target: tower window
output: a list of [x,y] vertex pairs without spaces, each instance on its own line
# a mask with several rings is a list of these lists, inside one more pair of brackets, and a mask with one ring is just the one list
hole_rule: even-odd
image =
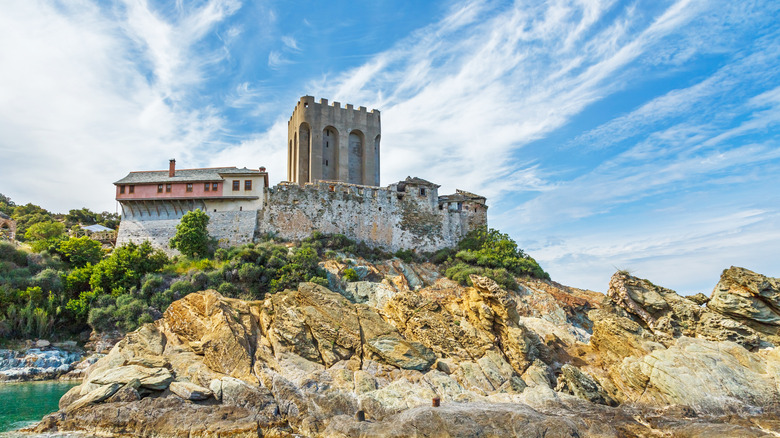
[[172,189],[172,184],[166,184],[166,190],[165,188],[166,193],[170,193]]
[[326,159],[325,161],[325,165],[328,166],[329,164],[328,160]]
[[187,183],[186,187],[186,191],[188,192],[192,192],[193,190],[193,184],[191,183]]
[[419,191],[420,195],[420,196],[424,196],[426,195],[426,191],[424,187],[423,189],[422,186]]
[[129,192],[130,194],[134,193],[134,185],[130,185],[129,188]]
[[214,182],[216,183],[212,183],[212,191],[217,191],[218,189],[218,183]]
[[326,141],[326,148],[329,147],[329,143],[330,142]]
[[209,183],[204,183],[204,191],[208,192],[209,191],[210,191],[211,184]]
[[121,185],[120,188],[120,194],[124,194],[125,192],[125,185]]
[[163,191],[163,185],[161,184],[159,184],[157,188],[157,193],[162,193]]

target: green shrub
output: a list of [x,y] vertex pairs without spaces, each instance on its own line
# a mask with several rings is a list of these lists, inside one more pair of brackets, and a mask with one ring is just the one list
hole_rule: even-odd
[[459,243],[454,264],[446,269],[445,275],[450,278],[463,284],[469,284],[468,278],[469,274],[483,275],[493,279],[503,287],[513,289],[517,287],[514,276],[531,276],[537,278],[549,280],[549,276],[538,264],[534,259],[524,253],[509,236],[496,230],[483,227],[470,233]]
[[27,265],[27,253],[21,250],[17,250],[13,244],[6,242],[0,242],[0,260],[11,262],[20,267],[23,267]]
[[40,272],[32,279],[33,283],[45,291],[49,292],[60,293],[63,291],[63,273],[59,271],[49,268],[47,268]]
[[147,241],[139,245],[132,243],[116,248],[110,256],[95,265],[90,281],[92,289],[107,293],[122,289],[127,290],[134,286],[141,287],[140,282],[144,275],[161,271],[169,261],[166,255],[160,251],[153,249],[150,243]]
[[85,236],[78,238],[72,238],[64,240],[59,243],[58,251],[64,256],[66,260],[76,267],[82,267],[88,264],[96,264],[102,259],[103,253],[100,243]]
[[355,269],[351,268],[347,268],[343,270],[342,274],[342,278],[347,281],[350,282],[358,281],[359,277]]

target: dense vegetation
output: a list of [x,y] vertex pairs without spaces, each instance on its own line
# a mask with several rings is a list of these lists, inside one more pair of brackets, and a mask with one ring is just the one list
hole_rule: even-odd
[[[532,258],[526,255],[509,236],[492,229],[480,229],[469,234],[456,248],[421,254],[408,250],[390,253],[347,238],[342,235],[328,235],[317,232],[297,245],[279,243],[269,235],[259,243],[213,251],[214,243],[205,230],[209,217],[198,210],[185,215],[173,243],[184,255],[171,259],[148,243],[124,245],[109,252],[101,248],[101,244],[87,237],[74,237],[73,230],[86,222],[100,222],[117,226],[109,213],[95,214],[86,209],[72,210],[66,215],[55,215],[35,205],[15,206],[9,198],[0,195],[0,210],[25,223],[23,249],[6,242],[0,242],[0,338],[87,337],[90,330],[129,332],[142,324],[160,318],[171,302],[195,291],[212,288],[226,296],[245,299],[262,299],[266,294],[297,287],[298,283],[308,281],[328,286],[327,274],[319,267],[319,260],[361,257],[373,262],[397,257],[407,262],[433,262],[446,276],[463,284],[469,284],[469,274],[486,275],[508,289],[517,288],[515,276],[549,277]],[[359,277],[355,269],[347,266],[341,274],[344,281],[357,281]]]

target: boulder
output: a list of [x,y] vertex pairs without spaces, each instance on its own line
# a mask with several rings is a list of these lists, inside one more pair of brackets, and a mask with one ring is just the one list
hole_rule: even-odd
[[767,277],[743,268],[733,266],[724,271],[707,304],[708,308],[718,313],[742,322],[772,338],[773,343],[780,342],[780,279]]
[[583,399],[599,404],[612,406],[616,406],[617,402],[607,395],[598,382],[592,377],[579,369],[568,364],[561,366],[561,374],[555,391],[564,391]]
[[169,390],[173,393],[185,400],[204,400],[212,396],[214,394],[211,390],[189,382],[184,382],[174,381],[169,385]]
[[75,411],[90,404],[98,403],[108,398],[118,391],[122,385],[118,383],[110,383],[97,388],[69,404],[65,408],[65,412],[68,413]]
[[107,370],[97,375],[90,375],[89,383],[99,385],[106,385],[114,383],[125,384],[137,379],[142,387],[154,390],[165,390],[173,380],[173,375],[167,368],[148,368],[137,365],[129,365]]

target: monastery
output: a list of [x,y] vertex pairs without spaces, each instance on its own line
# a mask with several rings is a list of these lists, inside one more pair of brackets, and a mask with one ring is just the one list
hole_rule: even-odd
[[168,245],[182,216],[189,211],[199,208],[210,216],[208,231],[224,247],[251,242],[264,235],[291,240],[302,240],[316,230],[326,233],[341,233],[350,238],[392,251],[403,249],[431,251],[456,245],[470,230],[487,225],[487,208],[484,197],[460,190],[454,194],[439,196],[437,185],[423,179],[410,177],[386,187],[380,187],[380,151],[381,129],[380,112],[347,104],[343,109],[339,102],[328,103],[327,98],[316,102],[312,96],[304,96],[298,101],[288,122],[288,141],[287,180],[271,188],[265,167],[254,169],[232,167],[177,169],[175,160],[170,160],[168,170],[131,172],[115,183],[117,200],[121,206],[122,216],[116,244],[147,241],[170,254],[176,253]]

